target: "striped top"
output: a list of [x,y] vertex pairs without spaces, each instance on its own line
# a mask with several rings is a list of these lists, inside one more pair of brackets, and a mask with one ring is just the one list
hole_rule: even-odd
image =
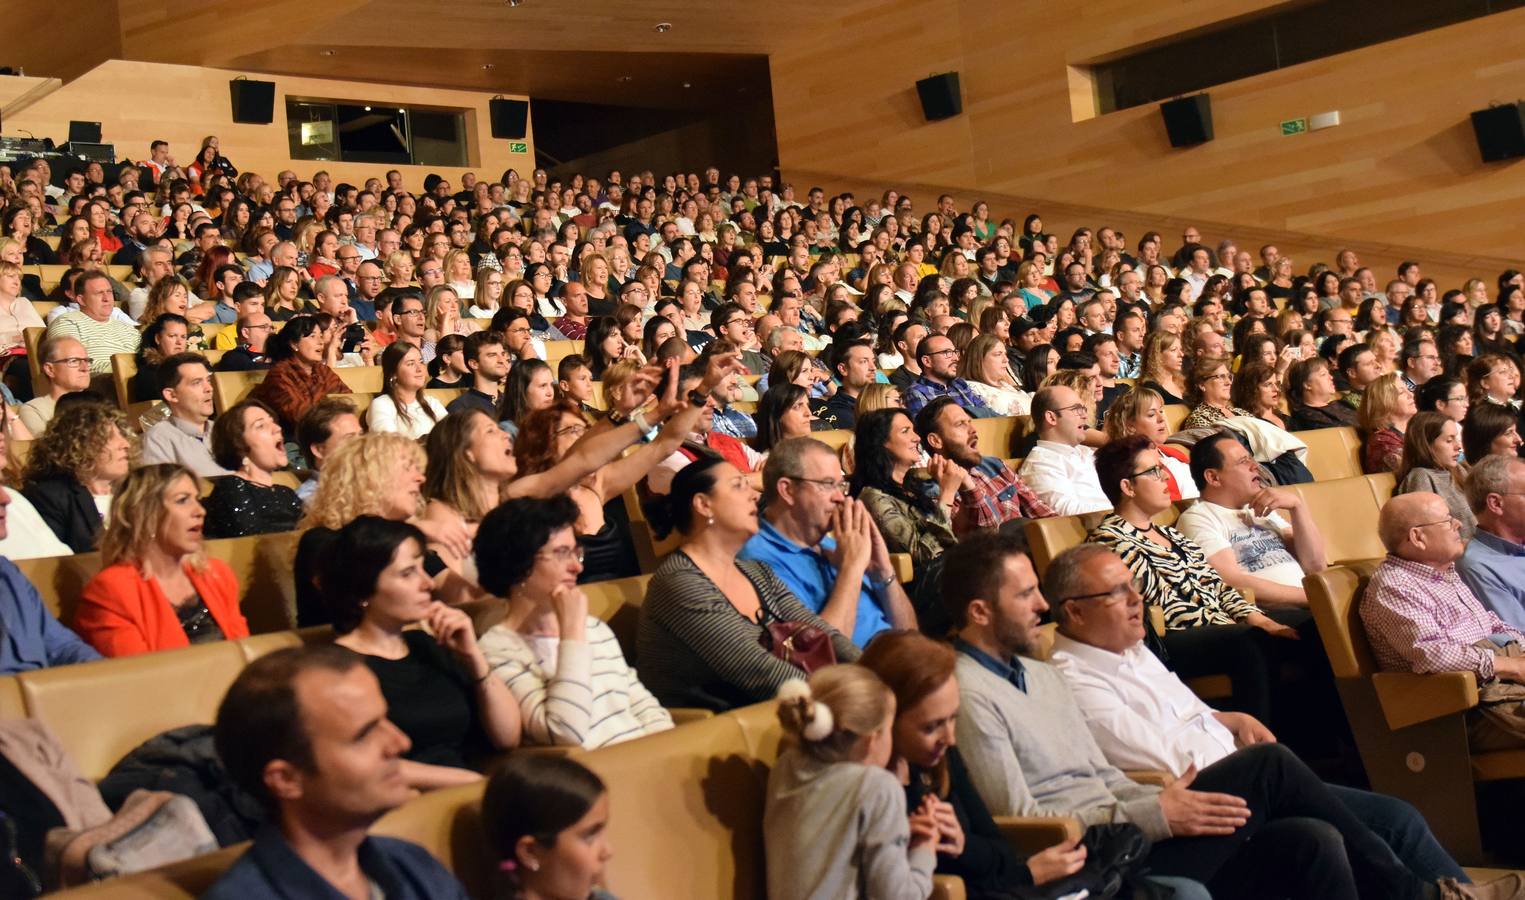
[[505,683],[520,705],[527,740],[532,744],[579,747],[593,749],[672,728],[672,720],[627,664],[613,632],[600,619],[589,616],[586,642],[523,635],[501,624],[483,634],[478,643],[495,675]]
[[1257,606],[1224,582],[1218,572],[1211,567],[1199,546],[1172,527],[1160,525],[1153,526],[1172,546],[1166,547],[1149,540],[1145,533],[1115,514],[1110,514],[1088,535],[1088,541],[1104,545],[1118,553],[1130,570],[1146,604],[1161,607],[1168,630],[1178,630],[1207,625],[1233,624],[1258,611]]
[[135,328],[113,319],[101,323],[78,310],[60,316],[49,325],[45,337],[50,338],[61,336],[75,337],[84,346],[91,361],[90,368],[92,375],[111,374],[111,356],[117,353],[135,354],[140,347],[141,335]]
[[[804,677],[802,670],[773,656],[761,643],[764,627],[742,616],[711,580],[680,549],[668,555],[651,578],[640,614],[638,655],[641,678],[665,707],[698,707],[721,711],[770,699],[784,682]],[[764,607],[780,620],[807,622],[831,634],[838,662],[855,662],[860,652],[853,643],[807,609],[764,562],[737,560],[737,568],[747,577]]]

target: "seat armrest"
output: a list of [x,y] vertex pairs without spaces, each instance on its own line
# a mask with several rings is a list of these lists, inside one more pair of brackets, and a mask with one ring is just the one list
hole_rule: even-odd
[[995,821],[1003,837],[1018,850],[1030,855],[1060,843],[1079,838],[1085,830],[1078,819],[1073,817],[1017,816],[996,816]]
[[1394,730],[1467,710],[1476,706],[1479,700],[1476,673],[1459,671],[1424,674],[1389,672],[1379,672],[1372,675],[1373,688],[1388,724]]
[[933,875],[933,889],[928,900],[966,900],[967,896],[964,884],[960,877],[945,875]]
[[1130,779],[1136,783],[1164,788],[1169,787],[1175,779],[1169,772],[1158,770],[1124,770],[1124,774]]
[[701,708],[668,708],[667,710],[676,727],[688,723],[706,720],[714,717],[714,712],[710,710]]

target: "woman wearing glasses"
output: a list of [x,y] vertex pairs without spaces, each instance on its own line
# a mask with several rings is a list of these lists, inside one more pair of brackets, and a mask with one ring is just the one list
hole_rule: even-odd
[[1149,437],[1137,434],[1112,441],[1096,453],[1095,464],[1101,488],[1115,508],[1086,538],[1116,551],[1128,567],[1147,606],[1161,610],[1166,631],[1160,637],[1174,670],[1183,678],[1228,673],[1233,683],[1235,708],[1270,722],[1271,665],[1262,635],[1296,639],[1298,632],[1266,615],[1257,606],[1223,581],[1199,546],[1172,527],[1156,524],[1155,518],[1171,508],[1167,469]]
[[610,626],[588,613],[588,599],[577,586],[584,568],[584,554],[575,527],[581,514],[577,503],[565,494],[546,499],[519,498],[499,506],[482,521],[477,534],[477,566],[482,586],[493,595],[508,599],[505,619],[480,637],[479,645],[496,678],[503,682],[519,703],[528,743],[592,749],[673,728],[672,718],[642,684],[626,661]]
[[1225,419],[1236,416],[1250,416],[1249,412],[1233,405],[1231,401],[1233,379],[1227,358],[1215,357],[1202,357],[1193,363],[1189,372],[1187,382],[1189,400],[1193,401],[1193,409],[1181,425],[1181,430],[1214,427]]

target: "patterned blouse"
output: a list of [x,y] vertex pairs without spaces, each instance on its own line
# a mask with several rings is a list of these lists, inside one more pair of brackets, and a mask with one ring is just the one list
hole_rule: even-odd
[[1228,412],[1210,404],[1204,402],[1198,404],[1190,413],[1183,422],[1179,430],[1189,430],[1199,428],[1210,428],[1230,417],[1239,416],[1249,416],[1253,414],[1236,407],[1231,407]]
[[1257,612],[1258,607],[1223,581],[1217,571],[1211,567],[1199,546],[1172,527],[1159,525],[1153,526],[1172,546],[1166,547],[1149,540],[1145,533],[1114,513],[1107,516],[1088,536],[1088,541],[1105,545],[1119,554],[1132,573],[1146,604],[1162,608],[1167,630],[1182,630],[1198,626],[1234,624]]
[[1374,474],[1384,472],[1396,472],[1401,465],[1404,437],[1404,433],[1391,426],[1386,426],[1368,436],[1364,445],[1362,454],[1363,470],[1365,474]]
[[873,487],[865,487],[859,497],[882,534],[888,550],[893,553],[909,553],[915,566],[920,566],[938,557],[957,541],[948,512],[940,506],[935,515],[929,515],[906,501]]

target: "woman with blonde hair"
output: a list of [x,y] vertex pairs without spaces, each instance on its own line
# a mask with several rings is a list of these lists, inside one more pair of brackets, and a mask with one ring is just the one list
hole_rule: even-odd
[[1032,396],[1021,389],[1010,370],[1006,346],[1000,337],[991,333],[981,333],[972,339],[960,357],[957,373],[987,406],[1004,416],[1029,415]]
[[1044,287],[1045,275],[1043,266],[1033,260],[1026,260],[1018,266],[1016,280],[1019,290],[1019,295],[1029,309],[1047,304],[1054,294]]
[[384,265],[384,270],[389,287],[400,288],[412,286],[415,281],[415,274],[416,266],[412,256],[404,250],[396,250],[387,256]]
[[1104,416],[1103,429],[1108,441],[1115,441],[1138,433],[1149,438],[1159,453],[1167,475],[1171,501],[1196,498],[1199,492],[1190,472],[1189,453],[1179,445],[1166,443],[1171,431],[1163,411],[1164,403],[1159,393],[1148,387],[1136,386],[1125,391],[1112,402]]
[[1154,331],[1146,340],[1143,354],[1140,384],[1157,392],[1168,406],[1185,404],[1188,391],[1183,365],[1185,358],[1180,336],[1164,331]]
[[1439,412],[1417,412],[1409,421],[1404,436],[1401,463],[1395,474],[1398,485],[1393,495],[1420,492],[1434,493],[1444,499],[1451,514],[1460,523],[1462,541],[1470,540],[1476,530],[1477,521],[1464,493],[1468,468],[1463,459],[1462,427],[1451,417]]
[[45,323],[35,310],[31,302],[22,295],[22,272],[19,266],[11,262],[0,260],[0,349],[10,353],[25,353],[23,333],[26,328],[45,328]]
[[1491,403],[1518,411],[1520,403],[1515,397],[1521,380],[1519,370],[1513,360],[1500,354],[1484,353],[1471,360],[1466,366],[1465,373],[1469,405],[1475,406],[1484,403]]
[[445,256],[442,267],[444,272],[445,285],[454,289],[458,297],[465,299],[473,299],[475,294],[475,285],[471,260],[469,252],[463,249],[453,249]]
[[1395,371],[1379,377],[1364,390],[1358,413],[1360,430],[1364,438],[1362,455],[1363,471],[1367,474],[1382,472],[1396,472],[1402,464],[1405,431],[1409,422],[1417,411],[1414,396]]
[[769,897],[778,900],[824,896],[867,899],[929,897],[939,844],[962,845],[964,836],[955,819],[942,814],[942,802],[931,797],[908,816],[904,788],[887,767],[894,753],[895,696],[870,669],[848,663],[819,669],[806,680],[788,681],[778,692],[778,716],[786,741],[768,777],[763,826]]
[[425,356],[432,359],[433,355],[433,347],[443,335],[454,334],[464,336],[476,330],[470,326],[466,325],[461,313],[461,301],[456,291],[448,285],[438,285],[429,290],[425,303],[425,316],[426,328],[423,340]]
[[102,568],[83,589],[73,625],[80,636],[107,657],[126,656],[248,636],[249,626],[239,610],[239,584],[227,563],[204,556],[203,509],[199,501],[200,481],[188,470],[175,464],[154,464],[135,469],[123,482],[115,503],[117,511],[101,540]]

